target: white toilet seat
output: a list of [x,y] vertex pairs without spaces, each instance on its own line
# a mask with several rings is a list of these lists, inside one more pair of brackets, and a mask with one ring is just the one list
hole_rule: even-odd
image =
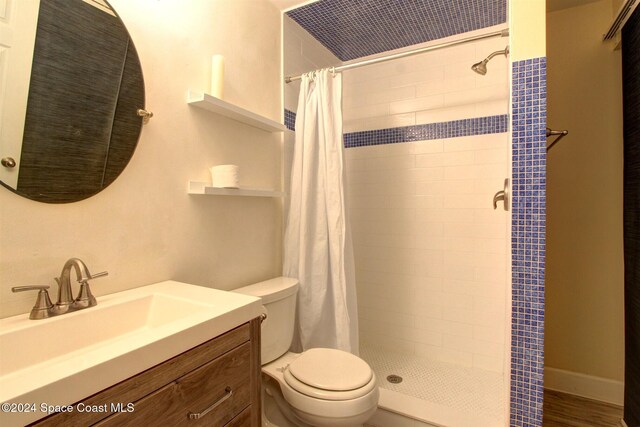
[[289,369],[285,369],[283,376],[287,384],[293,389],[298,392],[313,398],[334,401],[340,401],[356,399],[370,393],[377,385],[375,375],[372,376],[369,382],[363,387],[351,390],[341,391],[326,390],[312,387],[300,381],[291,373]]
[[358,357],[343,351],[325,348],[315,348],[304,352],[286,367],[283,373],[284,379],[289,386],[298,392],[313,398],[335,401],[340,401],[356,399],[369,393],[377,386],[373,372],[367,363]]
[[[263,372],[273,378],[279,383],[283,396],[294,411],[301,417],[304,413],[303,420],[324,418],[336,420],[329,425],[344,425],[338,422],[339,419],[362,419],[359,423],[364,422],[375,410],[377,406],[379,395],[375,374],[371,371],[371,379],[364,387],[354,390],[349,390],[345,392],[324,390],[327,396],[337,396],[347,397],[347,393],[352,392],[360,397],[333,400],[326,398],[311,396],[295,389],[284,377],[290,365],[304,354],[287,353],[269,364],[263,366]],[[310,394],[323,392],[323,390],[307,386],[313,389]],[[354,421],[350,424],[358,423]],[[310,424],[319,425],[314,423]]]
[[[329,416],[339,418],[353,417],[361,414],[368,413],[376,409],[379,395],[378,387],[375,387],[366,394],[354,399],[342,400],[334,400],[322,399],[311,397],[297,391],[283,381],[280,384],[283,395],[294,411],[298,411],[315,416]],[[377,384],[374,374],[373,383]]]
[[372,370],[366,362],[358,357],[346,351],[328,348],[313,348],[304,352],[294,361],[289,366],[289,370],[300,381],[312,387],[335,391],[343,391],[356,389],[364,386],[370,382],[372,375]]

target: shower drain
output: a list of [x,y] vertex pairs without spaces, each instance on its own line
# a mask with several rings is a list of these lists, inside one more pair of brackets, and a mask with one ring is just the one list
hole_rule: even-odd
[[393,375],[386,376],[388,377],[386,378],[388,382],[395,384],[401,383],[403,380],[404,379],[400,376],[391,374]]

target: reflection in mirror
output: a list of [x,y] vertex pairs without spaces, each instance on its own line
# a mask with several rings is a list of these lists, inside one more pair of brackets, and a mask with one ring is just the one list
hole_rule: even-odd
[[[141,68],[135,48],[123,23],[104,0],[39,0],[30,78],[25,95],[24,130],[14,133],[21,137],[20,153],[10,152],[8,113],[3,111],[0,132],[0,158],[16,158],[16,166],[12,168],[2,167],[2,184],[21,195],[41,202],[58,203],[78,201],[94,195],[113,182],[126,166],[134,152],[141,130],[142,118],[137,115],[137,108],[144,108],[144,87]],[[33,2],[38,0],[14,0],[13,4]],[[4,105],[7,110],[14,104],[4,98]],[[15,7],[15,15],[19,15],[20,7]]]

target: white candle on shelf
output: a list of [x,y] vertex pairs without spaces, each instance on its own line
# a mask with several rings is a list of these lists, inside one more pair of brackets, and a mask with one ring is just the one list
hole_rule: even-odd
[[224,56],[220,55],[213,55],[212,58],[211,81],[211,95],[217,98],[221,99],[223,98],[224,78]]

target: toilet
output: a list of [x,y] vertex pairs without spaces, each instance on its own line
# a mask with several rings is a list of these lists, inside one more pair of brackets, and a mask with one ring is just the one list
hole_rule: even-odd
[[375,374],[366,362],[353,354],[339,350],[324,348],[314,348],[301,353],[288,352],[293,336],[297,292],[299,285],[296,278],[280,277],[233,290],[235,292],[260,297],[267,317],[262,323],[261,338],[261,353],[263,380],[263,427],[314,426],[360,426],[372,416],[377,407],[379,393]]

